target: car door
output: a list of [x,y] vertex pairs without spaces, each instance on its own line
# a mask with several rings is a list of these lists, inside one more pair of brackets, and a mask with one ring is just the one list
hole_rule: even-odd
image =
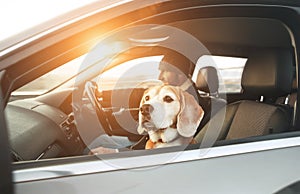
[[184,192],[193,193],[203,192],[204,193],[273,193],[290,184],[300,179],[298,161],[300,158],[298,153],[300,149],[299,145],[295,146],[296,141],[300,142],[298,137],[284,140],[251,143],[244,145],[239,145],[225,146],[217,148],[185,151],[179,151],[168,153],[153,153],[150,155],[145,155],[133,156],[132,153],[123,153],[123,157],[119,155],[118,158],[111,158],[101,157],[93,159],[69,160],[63,160],[59,162],[50,162],[42,164],[37,163],[33,165],[17,165],[14,171],[14,181],[17,193],[82,193],[151,193],[158,188],[160,193],[180,193]]

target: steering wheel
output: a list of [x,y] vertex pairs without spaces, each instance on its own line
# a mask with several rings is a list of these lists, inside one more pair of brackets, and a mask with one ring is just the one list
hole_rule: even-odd
[[112,129],[110,125],[106,114],[103,107],[97,98],[96,93],[95,91],[99,88],[98,87],[96,83],[91,81],[87,81],[85,85],[85,91],[89,100],[97,115],[101,125],[106,133],[106,134],[111,135],[112,135]]

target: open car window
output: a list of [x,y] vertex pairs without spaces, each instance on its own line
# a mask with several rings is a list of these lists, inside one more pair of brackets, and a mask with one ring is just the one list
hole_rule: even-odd
[[[159,72],[158,66],[163,56],[152,56],[148,57],[139,58],[132,60],[128,61],[110,69],[97,77],[97,83],[100,90],[108,90],[129,88],[142,87],[146,87],[147,81],[149,82],[158,80]],[[142,82],[146,82],[144,86],[139,86]]]
[[[105,147],[113,149],[124,148],[128,151],[151,132],[162,134],[165,129],[187,126],[193,128],[192,134],[187,135],[181,131],[175,132],[173,137],[196,138],[201,147],[205,142],[205,135],[207,130],[217,131],[209,143],[212,147],[217,141],[225,141],[239,138],[229,136],[230,125],[221,126],[225,121],[229,101],[238,103],[248,98],[252,98],[253,102],[257,102],[262,95],[270,95],[263,92],[270,90],[274,97],[281,96],[281,91],[272,91],[273,87],[260,82],[253,84],[249,77],[249,91],[255,93],[244,98],[241,82],[246,63],[254,61],[254,67],[260,66],[260,59],[269,60],[277,62],[274,58],[279,50],[272,48],[262,48],[257,53],[255,49],[251,50],[251,56],[244,53],[231,54],[217,55],[208,55],[209,48],[200,41],[195,43],[193,34],[187,33],[186,24],[180,21],[167,25],[138,25],[122,29],[102,40],[87,54],[76,58],[15,91],[12,95],[16,95],[19,92],[36,92],[40,93],[35,98],[23,99],[9,103],[7,110],[12,143],[15,148],[13,152],[14,160],[36,160],[88,154],[90,150],[99,147]],[[43,128],[54,121],[54,125],[47,131],[47,135],[37,142],[37,148],[25,152],[20,144],[32,142],[41,132]],[[164,90],[165,96],[158,91],[151,93],[144,97],[144,92],[154,85],[162,85],[163,81],[167,84],[179,87],[175,89]],[[239,19],[234,18],[222,19],[211,19],[212,23],[218,24],[222,22],[236,24]],[[169,43],[171,48],[156,45],[152,42],[163,42],[169,39],[171,35],[177,44]],[[185,20],[192,25],[206,25],[205,19]],[[199,77],[201,71],[208,67],[213,67],[215,74],[206,73]],[[59,87],[72,78],[76,83],[71,87]],[[179,84],[175,85],[160,74],[171,76]],[[153,106],[159,107],[158,116],[144,114],[152,113]],[[188,119],[179,118],[187,108],[189,107]],[[155,141],[166,143],[170,142],[159,135]],[[279,125],[278,131],[287,131],[291,127]],[[171,104],[166,109],[158,106],[159,102]],[[174,115],[170,120],[165,124],[165,118],[163,114]],[[274,25],[278,28],[282,28],[281,24],[266,21],[270,26]],[[243,136],[239,139],[260,136],[255,134]],[[246,18],[245,22],[250,21],[260,23],[260,20]],[[259,73],[258,69],[254,69],[255,72],[250,71],[250,77]],[[184,101],[188,98],[193,99],[193,106]],[[164,124],[153,124],[152,117]],[[204,85],[198,85],[199,78],[205,80]],[[152,107],[143,111],[143,103]],[[291,114],[294,107],[288,107],[287,114]],[[273,131],[262,130],[262,136]],[[22,133],[29,134],[34,134],[23,139]],[[189,53],[181,50],[181,45],[190,51]],[[161,38],[152,38],[153,34],[161,35]],[[24,125],[29,120],[36,125]],[[138,149],[145,148],[143,141]],[[262,91],[260,84],[268,89]],[[184,39],[190,44],[181,44]],[[218,124],[212,126],[210,121]],[[194,120],[193,115],[199,116]],[[184,97],[187,93],[191,97]],[[185,119],[186,123],[179,123]],[[106,144],[112,142],[113,146]],[[212,50],[218,49],[212,46]],[[166,67],[171,64],[172,68]],[[237,95],[232,98],[231,94]],[[196,110],[195,114],[190,111]],[[151,98],[156,99],[154,103]],[[17,117],[22,119],[16,121]],[[240,120],[232,118],[233,121]],[[230,116],[235,117],[235,113]],[[293,117],[289,115],[289,119]]]
[[28,95],[40,95],[54,89],[55,88],[60,86],[66,82],[68,81],[79,73],[80,66],[85,57],[85,55],[83,55],[79,57],[74,59],[63,65],[53,70],[34,80],[16,90],[12,93],[13,96]]

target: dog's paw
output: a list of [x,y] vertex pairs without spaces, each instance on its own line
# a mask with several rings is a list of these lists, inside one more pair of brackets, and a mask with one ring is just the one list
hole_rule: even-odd
[[146,142],[145,149],[153,149],[155,144],[154,145],[154,141],[153,143],[150,139]]

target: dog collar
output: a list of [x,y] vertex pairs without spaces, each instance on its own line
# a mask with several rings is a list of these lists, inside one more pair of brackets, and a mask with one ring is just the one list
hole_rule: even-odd
[[164,128],[160,128],[156,130],[159,131],[163,131],[167,129],[168,128],[172,128],[176,129],[177,125],[177,122],[173,122],[173,124],[168,127]]

